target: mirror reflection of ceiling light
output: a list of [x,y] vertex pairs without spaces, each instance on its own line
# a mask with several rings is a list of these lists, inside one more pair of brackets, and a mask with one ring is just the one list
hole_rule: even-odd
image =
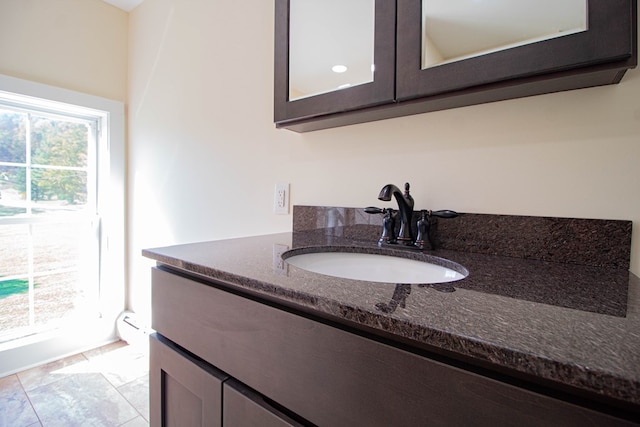
[[335,65],[332,67],[332,71],[336,73],[343,73],[347,71],[347,67],[344,65]]
[[351,85],[350,83],[346,83],[346,84],[339,85],[338,88],[339,89],[344,89],[350,87]]

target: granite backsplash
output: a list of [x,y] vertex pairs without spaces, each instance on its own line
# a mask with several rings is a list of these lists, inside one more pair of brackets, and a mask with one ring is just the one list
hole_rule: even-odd
[[[430,230],[430,237],[437,249],[538,260],[552,262],[629,270],[632,227],[632,221],[620,220],[586,219],[466,213],[459,213],[458,218],[446,219],[434,218]],[[382,229],[382,216],[378,214],[368,214],[361,208],[313,206],[294,205],[293,210],[293,232],[323,229],[337,237],[374,242],[379,239]],[[418,220],[418,213],[414,211],[413,228]]]

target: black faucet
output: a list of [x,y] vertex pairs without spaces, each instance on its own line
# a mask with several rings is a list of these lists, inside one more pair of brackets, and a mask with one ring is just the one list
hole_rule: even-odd
[[449,210],[441,210],[437,211],[425,210],[421,210],[419,219],[417,222],[417,234],[414,246],[421,250],[425,249],[425,243],[428,243],[431,249],[435,249],[435,245],[431,237],[430,229],[432,222],[432,217],[447,218],[454,218],[458,216],[457,212]]
[[[393,195],[398,203],[398,210],[387,208],[383,209],[376,207],[368,207],[363,210],[370,214],[383,214],[383,232],[378,242],[379,246],[386,244],[394,244],[401,243],[408,247],[422,250],[426,249],[427,245],[432,249],[436,248],[431,238],[430,231],[432,223],[432,217],[447,218],[454,218],[458,216],[457,212],[449,210],[440,210],[436,211],[428,210],[420,210],[420,218],[416,222],[417,235],[416,237],[411,224],[413,220],[414,206],[414,198],[409,194],[410,184],[405,182],[405,189],[404,193],[396,186],[392,184],[388,184],[383,187],[379,194],[378,199],[384,201],[390,201]],[[395,234],[395,219],[399,215],[400,219],[400,229],[397,237]]]
[[414,201],[412,197],[409,193],[410,185],[409,183],[405,183],[405,189],[404,193],[396,186],[392,184],[385,185],[381,190],[377,199],[384,201],[390,201],[392,194],[397,201],[401,224],[397,239],[399,242],[412,245],[415,241],[411,224],[413,215]]

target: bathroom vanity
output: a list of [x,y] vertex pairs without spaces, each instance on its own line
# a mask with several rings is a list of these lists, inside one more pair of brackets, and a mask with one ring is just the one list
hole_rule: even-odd
[[[314,216],[302,226],[294,208],[294,232],[144,250],[144,255],[158,262],[152,273],[153,335],[151,339],[151,425],[274,425],[388,426],[443,425],[637,425],[640,417],[640,280],[623,266],[583,265],[495,254],[447,249],[447,239],[441,240],[442,248],[425,254],[390,249],[396,256],[438,256],[465,266],[470,276],[445,286],[380,283],[330,277],[289,266],[281,255],[292,248],[374,252],[380,250],[371,234],[378,231],[378,219],[352,210],[301,210]],[[549,234],[557,233],[559,227],[578,229],[589,224],[537,219],[538,224],[549,223]],[[630,222],[613,221],[603,224],[615,236],[619,229],[630,233]],[[552,237],[543,244],[555,244]]]

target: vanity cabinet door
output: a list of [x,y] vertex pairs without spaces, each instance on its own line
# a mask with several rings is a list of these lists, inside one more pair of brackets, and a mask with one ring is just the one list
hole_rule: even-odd
[[[420,98],[453,96],[456,91],[467,90],[466,100],[459,101],[462,105],[619,82],[626,69],[636,66],[636,0],[531,0],[527,2],[448,2],[440,0],[397,0],[398,27],[397,56],[397,90],[396,97],[399,102]],[[486,94],[485,99],[473,95],[473,90]]]
[[270,427],[296,427],[305,425],[294,420],[275,408],[270,404],[260,395],[243,384],[231,378],[224,383],[223,400],[223,425],[231,427],[251,426]]
[[[278,127],[286,127],[289,122],[299,122],[393,102],[395,79],[395,0],[275,0],[274,121]],[[335,65],[345,67],[337,72],[331,71]]]
[[158,334],[153,334],[150,338],[150,425],[166,427],[221,427],[222,409],[222,382],[229,377],[209,365],[183,352],[172,343]]

